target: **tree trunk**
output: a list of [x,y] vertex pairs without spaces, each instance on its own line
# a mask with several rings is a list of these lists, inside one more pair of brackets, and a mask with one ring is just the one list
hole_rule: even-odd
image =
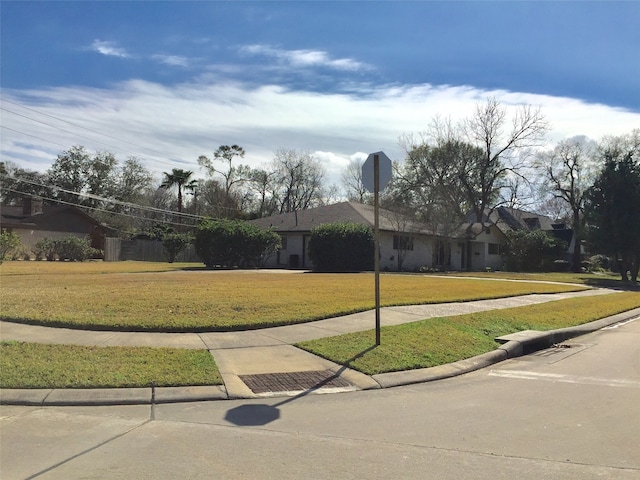
[[575,212],[573,216],[573,224],[574,238],[575,242],[572,254],[572,269],[574,273],[581,273],[581,230],[579,213]]

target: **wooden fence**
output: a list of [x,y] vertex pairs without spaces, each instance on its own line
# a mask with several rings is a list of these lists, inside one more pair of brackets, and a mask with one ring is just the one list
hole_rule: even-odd
[[[105,239],[104,257],[104,261],[123,261],[127,260],[146,261],[164,262],[168,261],[168,256],[161,242],[157,241],[136,239],[134,240],[126,240],[109,237]],[[176,262],[202,262],[197,256],[193,245],[189,245],[186,249],[177,256]]]

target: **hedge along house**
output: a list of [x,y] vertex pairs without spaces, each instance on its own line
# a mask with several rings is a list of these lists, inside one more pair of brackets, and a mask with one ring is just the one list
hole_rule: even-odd
[[[340,203],[252,220],[249,223],[265,229],[272,229],[282,237],[282,249],[267,260],[265,267],[274,268],[311,269],[313,265],[308,255],[308,243],[313,229],[320,225],[330,223],[352,223],[364,225],[374,228],[374,207],[354,202]],[[431,267],[438,242],[437,236],[427,232],[424,226],[407,219],[401,215],[381,208],[379,214],[380,250],[380,268],[389,271],[413,271],[423,267]]]
[[32,249],[40,241],[46,238],[53,239],[67,237],[71,235],[81,238],[90,238],[92,248],[103,250],[105,235],[109,229],[76,207],[68,205],[44,205],[42,199],[33,197],[24,197],[21,206],[2,206],[0,212],[0,229],[17,233],[23,245]]

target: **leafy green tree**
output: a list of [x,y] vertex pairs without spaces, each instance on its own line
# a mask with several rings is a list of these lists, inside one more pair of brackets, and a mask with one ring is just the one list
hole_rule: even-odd
[[[235,216],[235,211],[239,209],[242,202],[243,193],[239,190],[241,185],[251,180],[251,168],[246,165],[234,165],[234,158],[244,158],[245,151],[241,146],[235,145],[222,145],[213,153],[213,160],[202,154],[198,159],[199,165],[205,169],[211,179],[216,180],[216,176],[220,176],[222,181],[218,182],[220,200],[217,206],[222,206],[225,210],[225,216],[230,217]],[[223,167],[217,167],[216,163],[221,163]]]
[[176,169],[172,169],[172,173],[163,172],[164,178],[161,188],[167,189],[176,186],[177,188],[177,195],[178,203],[177,207],[180,214],[183,210],[183,189],[193,188],[198,181],[191,179],[193,172],[188,170]]
[[8,253],[9,253],[20,246],[21,242],[20,238],[18,234],[12,231],[2,230],[0,233],[0,263],[2,263]]
[[619,264],[622,281],[629,282],[629,274],[632,282],[637,282],[640,263],[640,163],[632,157],[640,153],[637,148],[624,151],[616,147],[605,152],[605,166],[588,192],[585,209],[588,242],[592,251],[612,256]]
[[150,172],[146,169],[138,158],[131,156],[124,162],[119,170],[116,180],[115,194],[115,198],[124,202],[137,203],[142,202],[148,188],[150,188],[153,178]]
[[90,155],[83,146],[73,146],[70,149],[59,154],[53,164],[48,170],[49,179],[52,184],[68,191],[57,191],[57,198],[64,201],[74,203],[81,203],[78,196],[70,192],[75,192],[79,193],[84,192],[87,186],[87,179],[86,172],[88,171],[90,162]]
[[21,168],[11,162],[0,162],[0,197],[2,205],[19,205],[25,196],[34,196],[49,199],[56,197],[53,189],[48,186],[49,179],[47,174],[31,170]]
[[[107,198],[115,198],[117,189],[118,169],[118,161],[112,153],[108,152],[98,152],[87,160],[84,172],[86,185],[85,188],[86,193],[97,196]],[[105,202],[99,199],[89,197],[84,203],[93,207],[104,206]]]
[[349,223],[333,223],[320,225],[312,230],[308,246],[309,256],[313,263],[314,270],[326,272],[356,271],[371,270],[374,266],[374,238],[372,229],[364,225]]

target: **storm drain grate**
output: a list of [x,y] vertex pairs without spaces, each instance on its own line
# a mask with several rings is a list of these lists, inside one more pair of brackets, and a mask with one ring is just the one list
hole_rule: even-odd
[[317,388],[330,388],[351,387],[349,383],[329,370],[324,370],[320,371],[309,371],[282,373],[243,375],[238,376],[255,394],[270,392],[299,391]]

